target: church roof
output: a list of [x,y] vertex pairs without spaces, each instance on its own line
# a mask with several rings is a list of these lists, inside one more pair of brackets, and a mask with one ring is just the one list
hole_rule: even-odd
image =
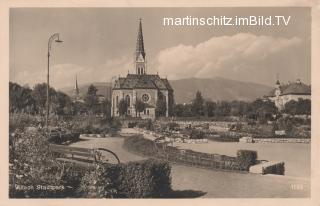
[[[281,93],[280,96],[285,95],[293,94],[296,95],[311,95],[311,86],[309,85],[307,85],[299,81],[296,82],[282,85],[280,85],[280,89]],[[266,94],[267,97],[271,97],[275,96],[275,92],[276,88],[275,88],[269,92],[267,96]]]
[[127,77],[121,77],[115,82],[114,89],[148,89],[167,90],[172,90],[172,88],[168,80],[160,78],[159,75],[149,74],[138,75],[136,74],[128,74]]

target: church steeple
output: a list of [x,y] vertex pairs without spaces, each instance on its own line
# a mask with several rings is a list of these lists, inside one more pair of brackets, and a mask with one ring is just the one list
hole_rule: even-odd
[[77,75],[76,74],[75,85],[74,89],[73,93],[74,91],[74,95],[76,98],[79,94],[79,91],[77,79]]
[[144,42],[143,37],[142,26],[141,17],[139,20],[139,24],[137,40],[136,45],[135,60],[136,74],[141,75],[146,73],[146,56],[144,48]]

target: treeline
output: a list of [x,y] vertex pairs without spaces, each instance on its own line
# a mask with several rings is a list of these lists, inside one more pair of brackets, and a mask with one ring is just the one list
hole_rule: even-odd
[[[49,91],[50,99],[50,113],[57,115],[64,115],[87,114],[101,114],[105,116],[110,116],[110,110],[111,106],[109,101],[105,99],[100,101],[96,91],[98,91],[92,84],[88,89],[88,90],[82,101],[74,101],[71,97],[64,93],[60,91],[56,91],[54,88],[50,87]],[[45,83],[37,84],[31,89],[27,87],[23,87],[16,83],[9,82],[9,112],[14,113],[21,112],[19,113],[37,114],[44,115],[46,110],[47,93],[47,84]]]
[[[262,99],[258,99],[252,102],[238,101],[220,101],[216,102],[212,101],[207,101],[202,97],[201,92],[198,91],[195,96],[194,100],[189,104],[176,104],[174,110],[175,116],[180,117],[221,117],[232,116],[243,117],[256,120],[270,120],[274,118],[274,116],[280,113],[274,103],[269,100]],[[307,100],[299,99],[299,101],[295,101],[293,100],[285,104],[285,108],[282,112],[293,115],[311,115],[311,101]]]

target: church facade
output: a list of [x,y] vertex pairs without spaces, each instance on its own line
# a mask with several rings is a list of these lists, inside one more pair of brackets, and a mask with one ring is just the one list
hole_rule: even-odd
[[[129,116],[136,117],[138,116],[144,119],[148,118],[153,120],[157,116],[156,112],[158,101],[162,101],[165,105],[165,111],[163,116],[168,117],[172,115],[172,110],[174,102],[174,97],[173,90],[169,82],[166,78],[162,78],[157,74],[149,74],[147,71],[147,66],[146,55],[144,47],[144,43],[142,29],[142,24],[140,19],[139,25],[137,41],[136,46],[134,67],[135,73],[132,74],[128,73],[126,77],[120,77],[114,81],[112,90],[111,113],[114,117],[120,116],[119,109],[119,104],[121,100],[125,100],[128,106],[126,114]],[[145,109],[141,112],[137,111],[135,106],[138,100],[144,103]]]

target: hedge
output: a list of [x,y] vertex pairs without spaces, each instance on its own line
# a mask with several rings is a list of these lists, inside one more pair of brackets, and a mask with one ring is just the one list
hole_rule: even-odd
[[237,153],[237,158],[241,167],[245,168],[245,170],[249,170],[249,167],[252,165],[256,164],[257,157],[257,153],[256,151],[248,150],[238,150]]
[[82,179],[81,186],[82,195],[85,197],[101,198],[105,197],[120,198],[136,198],[159,197],[165,197],[171,190],[171,176],[170,178],[171,169],[168,163],[162,161],[151,159],[137,162],[130,162],[126,164],[112,165],[98,165],[96,170],[89,171]]
[[238,150],[237,157],[233,157],[224,155],[203,153],[190,150],[182,150],[175,147],[169,146],[164,143],[156,143],[151,140],[145,138],[141,135],[137,135],[135,136],[126,138],[124,142],[124,148],[132,152],[138,153],[147,156],[165,160],[167,161],[189,165],[194,166],[203,167],[211,169],[217,169],[239,171],[249,171],[249,167],[255,164],[257,156],[257,152],[248,150]]
[[263,168],[262,173],[263,174],[273,174],[284,175],[285,171],[284,162],[280,162],[280,163],[268,166],[268,167]]

